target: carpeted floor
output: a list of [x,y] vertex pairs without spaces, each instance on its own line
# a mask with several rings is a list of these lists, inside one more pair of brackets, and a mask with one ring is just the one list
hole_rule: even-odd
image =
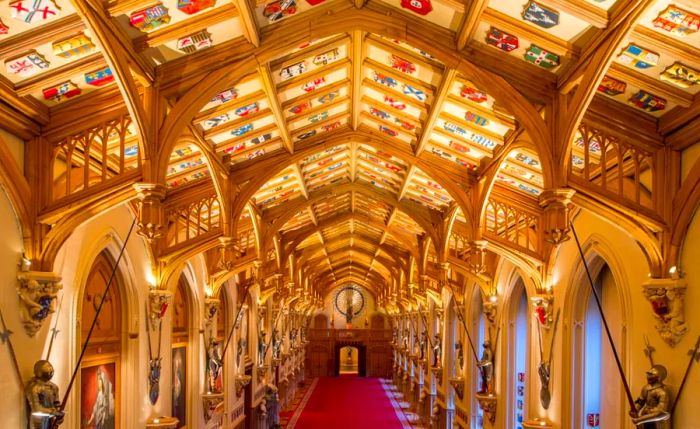
[[314,381],[298,405],[299,409],[289,419],[286,429],[325,429],[329,428],[338,429],[402,429],[410,427],[401,411],[396,409],[387,395],[383,386],[379,379],[353,376],[343,376],[339,377],[324,377]]

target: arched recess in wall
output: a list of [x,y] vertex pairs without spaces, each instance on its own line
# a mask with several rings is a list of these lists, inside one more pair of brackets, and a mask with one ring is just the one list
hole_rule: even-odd
[[322,313],[319,313],[314,316],[313,321],[313,328],[316,329],[328,329],[328,318],[326,314]]
[[[463,350],[458,350],[458,345],[461,349],[463,345],[458,326],[457,316],[456,312],[458,311],[455,297],[451,296],[447,309],[445,331],[445,337],[446,353],[445,360],[448,370],[447,374],[449,379],[461,375],[463,369],[459,362],[459,355]],[[448,387],[449,391],[447,402],[448,409],[454,409],[454,403],[458,401],[455,395],[454,389]],[[421,336],[420,331],[416,335]]]
[[529,344],[533,344],[529,337],[530,330],[529,303],[526,287],[522,277],[516,273],[511,282],[511,289],[506,307],[507,327],[507,336],[506,351],[508,349],[506,377],[506,429],[514,429],[522,427],[522,423],[525,419],[528,401],[527,388],[534,376],[528,373],[530,352]]
[[122,384],[121,374],[126,364],[125,329],[126,314],[124,281],[118,271],[113,278],[111,286],[105,297],[104,292],[110,278],[114,264],[110,254],[105,250],[98,254],[91,267],[82,294],[80,312],[80,345],[84,343],[100,303],[105,301],[89,342],[80,370],[79,395],[80,422],[97,427],[120,427],[120,416]]
[[190,403],[188,394],[189,380],[189,375],[192,374],[190,367],[190,354],[191,344],[190,339],[191,323],[189,315],[193,313],[194,309],[190,296],[188,282],[183,272],[180,276],[174,295],[172,313],[172,349],[171,353],[172,377],[172,392],[171,415],[179,420],[178,428],[187,426],[189,414],[188,407]]
[[[488,335],[487,330],[487,323],[483,309],[483,302],[482,291],[478,285],[475,283],[471,290],[468,294],[470,302],[468,324],[469,333],[477,351],[481,349],[481,346]],[[477,401],[475,395],[471,392],[478,392],[482,390],[482,381],[478,367],[478,362],[473,358],[473,353],[469,353],[467,376],[468,374],[468,380],[465,384],[467,389],[471,411],[469,414],[471,417],[470,426],[476,429],[482,429],[484,426],[484,415]],[[471,347],[468,343],[466,347]]]
[[[570,338],[569,354],[570,382],[564,381],[564,386],[573,386],[570,396],[569,428],[587,427],[588,421],[599,422],[600,429],[616,429],[625,426],[627,410],[622,384],[596,302],[587,277],[580,264],[572,286],[569,290],[565,313],[571,318],[570,331],[565,337]],[[617,348],[624,366],[626,361],[627,343],[625,328],[627,321],[624,295],[619,277],[615,275],[612,266],[594,250],[588,254],[587,261],[590,268],[594,286],[609,326],[614,343]]]

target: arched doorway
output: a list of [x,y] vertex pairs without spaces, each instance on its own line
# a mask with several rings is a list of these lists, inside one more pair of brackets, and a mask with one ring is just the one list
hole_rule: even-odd
[[120,427],[120,395],[121,389],[120,376],[122,353],[122,322],[124,318],[122,314],[123,283],[117,271],[106,295],[105,290],[112,273],[114,262],[108,252],[104,251],[97,256],[90,270],[83,292],[81,310],[81,346],[85,340],[99,306],[104,301],[83,360],[81,364],[80,381],[80,419],[89,426],[99,421],[103,423],[101,427],[105,429],[114,429]]
[[340,375],[359,375],[359,351],[357,347],[351,346],[345,346],[340,349],[339,358],[339,363],[340,367],[339,371]]
[[335,369],[334,374],[337,376],[341,375],[341,368],[343,360],[347,360],[347,350],[355,349],[357,352],[357,370],[356,374],[361,377],[365,377],[366,375],[367,346],[363,344],[338,343],[335,347],[335,351],[334,355],[335,359]]
[[527,404],[527,393],[526,384],[529,380],[527,372],[528,365],[529,345],[528,330],[529,324],[529,311],[527,294],[524,283],[521,277],[517,276],[513,286],[508,307],[508,349],[509,353],[508,360],[509,369],[507,382],[509,393],[507,428],[516,429],[521,427],[526,414]]

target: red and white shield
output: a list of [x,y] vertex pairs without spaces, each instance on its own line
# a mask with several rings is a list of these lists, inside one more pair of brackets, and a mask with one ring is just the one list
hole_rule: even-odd
[[426,15],[432,11],[432,6],[429,0],[401,0],[401,6],[414,12],[421,15]]

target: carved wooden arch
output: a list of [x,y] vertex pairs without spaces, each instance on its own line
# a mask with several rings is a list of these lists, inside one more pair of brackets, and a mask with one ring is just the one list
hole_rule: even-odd
[[[427,174],[433,180],[445,189],[456,202],[465,215],[471,214],[473,210],[472,205],[463,189],[456,183],[451,180],[444,180],[444,176],[435,163],[406,151],[394,150],[394,142],[390,142],[387,137],[361,131],[348,131],[326,136],[322,135],[309,139],[306,145],[284,158],[284,164],[275,159],[268,161],[262,160],[256,165],[260,167],[237,196],[233,204],[232,212],[232,234],[236,233],[239,214],[254,195],[262,186],[289,166],[309,156],[338,145],[355,143],[368,145],[376,149],[385,149],[387,144],[392,148],[392,154],[407,164],[413,163]],[[436,242],[441,244],[441,239]],[[231,174],[235,177],[235,171]]]
[[318,278],[317,283],[323,280],[321,287],[317,287],[317,289],[322,295],[326,295],[336,287],[340,287],[346,283],[350,282],[354,282],[364,287],[371,296],[375,299],[379,288],[384,285],[378,280],[386,281],[383,277],[377,279],[377,274],[371,274],[363,278],[353,273],[346,273],[337,278],[337,281],[330,281],[329,278],[330,271],[326,271]]
[[[127,203],[134,195],[134,191],[130,188],[126,193],[118,195],[113,198],[105,198],[98,203],[86,205],[79,210],[72,211],[70,215],[62,217],[49,231],[42,239],[41,253],[37,255],[41,269],[45,271],[51,271],[58,252],[72,234],[74,230],[94,217],[110,209],[123,204],[128,208],[132,219],[136,218],[136,214],[137,210],[132,205]],[[152,267],[158,266],[155,257],[150,246],[146,246],[150,262]],[[136,239],[136,226],[132,234],[132,238]]]
[[[304,230],[299,230],[300,234],[295,234],[294,239],[285,246],[287,253],[291,253],[308,237],[326,228],[329,228],[347,221],[356,219],[370,226],[380,228],[386,228],[386,225],[379,221],[363,218],[359,218],[357,214],[349,212],[326,219],[311,227]],[[387,229],[386,232],[406,247],[408,252],[412,255],[417,256],[413,243],[408,242],[404,237],[393,233]]]
[[[271,235],[275,233],[297,213],[309,206],[331,195],[339,195],[348,192],[354,191],[363,193],[400,210],[407,214],[412,219],[430,236],[436,237],[434,228],[429,221],[431,221],[428,210],[421,206],[402,201],[397,201],[395,197],[381,191],[377,188],[370,185],[366,185],[359,183],[347,183],[327,188],[320,191],[310,193],[308,198],[301,197],[284,205],[284,211],[279,214],[270,225],[266,236],[263,243],[267,244]],[[265,215],[270,213],[263,213],[263,220]]]
[[[500,152],[497,157],[492,160],[491,168],[480,178],[478,186],[478,198],[475,206],[473,223],[472,227],[479,230],[489,198],[493,190],[496,180],[497,175],[500,170],[502,165],[506,160],[509,154],[516,150],[523,148],[530,150],[535,150],[534,145],[526,138],[521,138],[514,141]],[[533,198],[533,204],[538,207],[538,202],[537,198]],[[538,160],[542,166],[542,163],[538,153]]]
[[662,271],[665,272],[672,266],[679,264],[681,251],[686,235],[688,229],[694,217],[700,202],[700,160],[696,160],[691,170],[678,191],[673,201],[673,218],[671,228],[671,233],[670,244]]
[[24,248],[26,255],[30,260],[36,257],[33,253],[35,250],[32,241],[34,219],[32,211],[33,197],[31,189],[28,182],[13,157],[4,139],[0,135],[0,184],[4,188],[16,215],[18,221],[20,225],[24,243]]
[[260,48],[251,47],[245,52],[241,52],[232,63],[211,72],[191,89],[173,106],[161,128],[162,150],[155,162],[157,174],[164,175],[167,167],[164,153],[170,153],[175,142],[184,127],[189,125],[196,114],[215,95],[238,82],[244,76],[252,72],[259,66],[309,40],[360,30],[402,40],[417,48],[429,53],[448,67],[454,68],[492,96],[521,123],[536,144],[543,168],[545,186],[552,184],[553,161],[551,155],[552,141],[546,123],[534,107],[502,77],[483,70],[469,61],[457,50],[451,31],[437,37],[436,32],[444,33],[443,29],[408,15],[375,5],[376,10],[354,8],[349,5],[331,10],[310,11],[301,16],[278,23],[266,39],[264,34]]
[[[390,267],[397,268],[401,270],[406,269],[403,261],[393,255],[388,254],[389,258],[378,256],[375,259],[388,270]],[[304,252],[309,252],[306,255],[302,254],[303,260],[306,261],[312,261],[317,254],[322,251],[326,247],[323,245],[316,245],[304,249]],[[371,259],[375,257],[373,253],[363,248],[350,248],[352,252],[359,253],[367,256]],[[342,254],[347,252],[350,250],[339,249],[328,253],[328,256]],[[353,239],[363,243],[374,245],[376,244],[364,238],[358,237],[354,237]],[[340,237],[336,239],[328,241],[327,245],[333,244],[345,238]]]

